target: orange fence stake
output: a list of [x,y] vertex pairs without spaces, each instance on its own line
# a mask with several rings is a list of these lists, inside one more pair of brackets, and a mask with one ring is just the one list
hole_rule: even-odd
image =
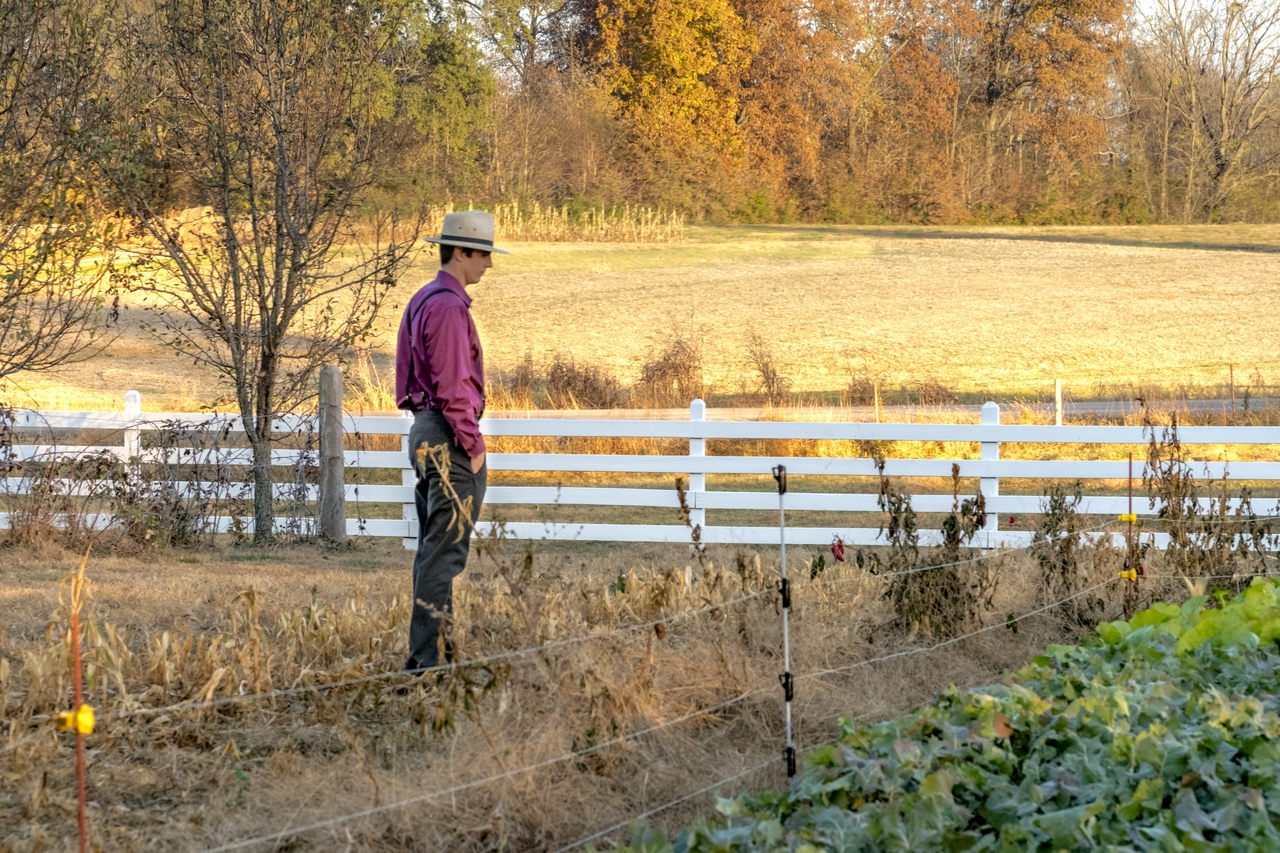
[[73,662],[74,710],[59,715],[62,730],[74,730],[76,734],[77,779],[78,795],[77,812],[80,853],[87,853],[88,847],[87,820],[86,764],[84,738],[93,731],[95,720],[94,709],[83,701],[83,695],[79,614],[83,602],[84,574],[90,550],[86,550],[86,554],[76,574],[72,578],[71,606],[69,617]]

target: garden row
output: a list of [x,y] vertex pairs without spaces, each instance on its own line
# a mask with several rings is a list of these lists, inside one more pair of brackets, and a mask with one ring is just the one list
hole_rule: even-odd
[[1039,851],[1090,850],[1267,851],[1280,849],[1280,622],[1275,580],[1258,578],[1235,598],[1198,596],[1179,606],[1161,602],[1123,622],[1105,623],[1079,646],[1051,646],[1031,664],[995,686],[963,691],[951,689],[909,715],[865,727],[843,720],[838,740],[810,751],[791,790],[720,800],[717,817],[702,820],[670,842],[654,829],[636,828],[626,853],[765,851]]

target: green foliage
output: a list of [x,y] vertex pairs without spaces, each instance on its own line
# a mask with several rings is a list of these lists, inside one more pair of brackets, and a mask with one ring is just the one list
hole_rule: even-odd
[[817,557],[813,558],[810,564],[810,579],[814,580],[825,571],[826,567],[825,555],[820,553]]
[[702,821],[667,845],[653,835],[635,835],[645,843],[624,850],[667,851],[845,850],[850,851],[1058,851],[1077,850],[1260,851],[1280,848],[1280,614],[1275,581],[1260,579],[1219,609],[1206,609],[1204,595],[1179,606],[1160,602],[1125,622],[1105,623],[1080,646],[1055,646],[1002,684],[968,691],[950,690],[912,714],[865,728],[843,719],[840,739],[807,754],[805,770],[788,793],[772,792],[720,801],[718,818]]

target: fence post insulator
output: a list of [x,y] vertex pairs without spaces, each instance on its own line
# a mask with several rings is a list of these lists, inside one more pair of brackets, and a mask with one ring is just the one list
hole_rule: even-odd
[[59,712],[58,717],[60,731],[73,731],[82,735],[93,734],[95,722],[95,712],[89,704],[82,704],[74,710]]

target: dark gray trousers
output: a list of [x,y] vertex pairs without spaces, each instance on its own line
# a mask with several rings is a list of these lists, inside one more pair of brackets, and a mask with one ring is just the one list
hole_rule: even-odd
[[430,446],[448,445],[450,462],[449,479],[460,500],[472,499],[472,524],[478,519],[487,484],[487,464],[476,474],[472,474],[469,455],[456,443],[453,431],[442,413],[433,409],[417,413],[409,434],[410,455],[417,477],[415,500],[419,524],[418,546],[413,568],[413,604],[406,669],[415,669],[436,666],[439,662],[439,649],[443,623],[446,644],[452,615],[453,580],[464,571],[469,553],[471,527],[461,515],[454,521],[455,507],[445,492],[440,472],[428,456],[420,465],[417,451],[424,443]]

